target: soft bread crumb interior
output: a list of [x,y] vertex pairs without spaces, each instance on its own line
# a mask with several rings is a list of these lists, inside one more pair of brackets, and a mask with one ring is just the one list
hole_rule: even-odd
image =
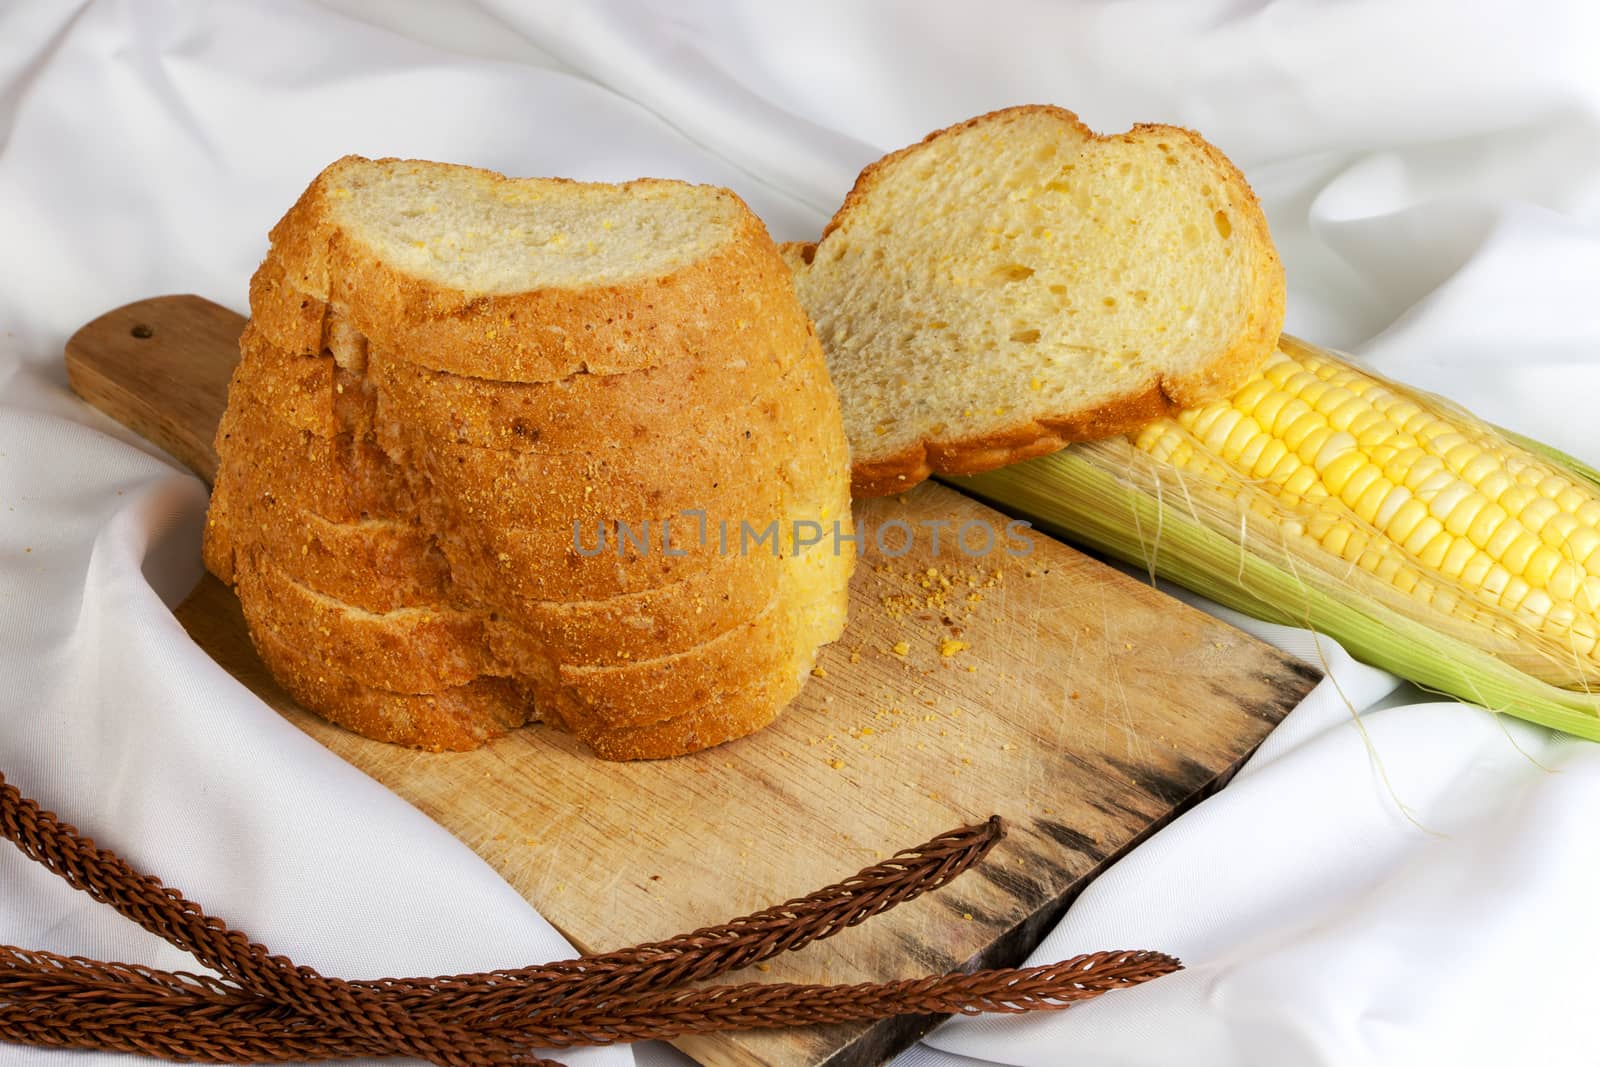
[[348,159],[328,175],[330,215],[347,233],[371,247],[379,257],[414,277],[471,293],[504,294],[547,288],[587,288],[664,275],[703,258],[733,238],[740,215],[738,201],[724,190],[665,180],[612,185],[537,178],[510,179],[466,167],[414,161],[382,163]]
[[1234,225],[1249,193],[1230,184],[1202,144],[1167,127],[1097,141],[1056,115],[1023,112],[942,135],[888,165],[818,248],[809,269],[797,271],[797,286],[818,327],[842,403],[846,431],[857,461],[895,455],[920,442],[967,439],[1036,418],[1076,413],[1142,391],[1157,379],[1194,372],[1217,358],[1245,327],[1261,252]]

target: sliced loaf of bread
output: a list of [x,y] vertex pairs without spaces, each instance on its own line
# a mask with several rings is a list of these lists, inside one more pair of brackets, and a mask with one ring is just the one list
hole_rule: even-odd
[[1263,213],[1241,174],[1218,150],[1187,129],[1145,124],[1119,135],[1098,136],[1063,108],[1027,106],[990,113],[936,133],[865,168],[818,242],[783,246],[800,298],[816,325],[842,405],[857,497],[899,492],[936,472],[973,473],[1057,450],[1068,443],[1131,431],[1173,411],[1217,398],[1235,390],[1270,353],[1283,324],[1284,280]]
[[[273,231],[271,251],[251,283],[251,316],[217,444],[221,463],[205,540],[207,566],[236,587],[258,651],[289,692],[313,710],[369,736],[427,748],[467,748],[534,717],[567,729],[607,759],[679,755],[749,733],[777,716],[809,672],[818,646],[839,636],[853,554],[850,540],[800,550],[791,539],[749,552],[698,539],[686,510],[754,528],[836,518],[849,533],[848,460],[837,404],[819,345],[765,229],[731,192],[665,181],[602,187],[558,180],[512,180],[468,167],[348,158],[326,169]],[[619,550],[618,523],[655,528],[650,547]],[[607,551],[581,551],[604,525],[613,538]],[[661,521],[673,519],[672,551],[661,543]]]

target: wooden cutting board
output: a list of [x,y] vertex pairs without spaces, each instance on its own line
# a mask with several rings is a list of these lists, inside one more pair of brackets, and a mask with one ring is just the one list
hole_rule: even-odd
[[[851,584],[850,627],[779,722],[747,739],[687,757],[654,763],[606,764],[551,728],[533,726],[468,754],[428,754],[365,740],[303,712],[272,682],[251,648],[233,593],[208,576],[176,612],[198,644],[291,722],[442,824],[489,863],[583,951],[603,950],[678,933],[797,896],[948,829],[1000,813],[1012,831],[984,864],[945,889],[739,978],[743,980],[867,981],[1020,961],[1095,873],[1226,778],[1318,678],[1309,667],[1058,542],[1035,533],[1031,556],[934,554],[926,536],[898,559],[865,550]],[[111,312],[77,332],[65,350],[69,377],[80,396],[173,454],[209,481],[217,464],[212,446],[244,319],[195,296],[146,300]],[[921,1017],[858,1025],[683,1038],[677,1046],[707,1065],[856,1065],[883,1062],[936,1021]],[[951,489],[928,483],[902,496],[857,503],[857,523],[987,520],[1000,526],[1005,518]],[[1165,946],[1083,944],[1071,951]]]

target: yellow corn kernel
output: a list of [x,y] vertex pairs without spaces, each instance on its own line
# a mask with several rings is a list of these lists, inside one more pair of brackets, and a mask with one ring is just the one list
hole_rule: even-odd
[[1180,418],[1180,422],[1194,435],[1202,439],[1208,438],[1214,425],[1220,421],[1224,423],[1224,435],[1233,423],[1242,417],[1242,413],[1223,404],[1214,404],[1197,409],[1191,418],[1187,419]]
[[[1402,562],[1398,557],[1375,550],[1369,550],[1368,554],[1364,553],[1360,561],[1360,565],[1369,570],[1382,581],[1391,582],[1402,566]],[[1369,557],[1377,559],[1375,564],[1368,564]]]
[[1278,438],[1268,437],[1259,457],[1250,467],[1245,468],[1251,478],[1267,478],[1288,455],[1288,450]]
[[1539,498],[1535,490],[1521,484],[1513,484],[1498,495],[1497,502],[1511,514],[1519,517],[1533,505]]
[[1436,479],[1429,479],[1428,483],[1414,488],[1428,503],[1430,513],[1442,521],[1446,521],[1462,501],[1474,494],[1470,486],[1456,478],[1449,471],[1441,471]]
[[1592,557],[1600,546],[1600,531],[1581,525],[1564,536],[1564,544],[1570,558],[1579,564],[1583,564]]
[[[1460,579],[1468,563],[1478,554],[1471,542],[1461,537],[1452,535],[1447,529],[1435,538],[1436,542],[1442,539],[1445,543],[1444,551],[1437,564],[1432,564],[1439,572],[1452,579]],[[1431,566],[1426,557],[1419,560],[1425,566]],[[1429,552],[1433,549],[1434,544],[1430,543]],[[1483,557],[1486,562],[1488,557]]]
[[[1588,576],[1583,579],[1580,587],[1573,599],[1575,607],[1591,620],[1600,612],[1600,577]],[[1600,620],[1595,624],[1600,627]]]
[[1347,523],[1340,523],[1330,526],[1324,534],[1319,538],[1319,542],[1325,550],[1337,556],[1344,557],[1345,550],[1351,544],[1351,536],[1354,531],[1353,527]]
[[[1317,430],[1326,425],[1319,415],[1301,402],[1297,401],[1302,409],[1290,423],[1280,432],[1285,444],[1292,452],[1299,453],[1301,444]],[[1281,415],[1279,422],[1284,421]]]
[[1481,481],[1491,473],[1502,470],[1499,458],[1492,452],[1480,450],[1475,456],[1463,464],[1458,471],[1465,480],[1481,489]]
[[1574,603],[1583,592],[1585,581],[1587,576],[1582,567],[1570,561],[1558,560],[1545,580],[1545,587],[1552,597],[1561,602]]
[[1357,504],[1373,486],[1384,480],[1381,471],[1376,464],[1366,462],[1354,471],[1337,495],[1352,509],[1357,509]]
[[1293,447],[1304,462],[1321,467],[1317,460],[1336,432],[1317,414],[1313,413],[1308,417],[1316,420],[1309,430]]
[[[1285,439],[1285,444],[1292,451],[1295,447],[1295,442],[1287,440],[1287,430],[1307,415],[1314,415],[1308,405],[1296,398],[1291,398],[1279,409],[1270,426],[1263,424],[1264,429],[1276,436]],[[1309,426],[1305,432],[1309,432]]]
[[1466,536],[1481,548],[1486,548],[1489,541],[1508,519],[1510,515],[1496,503],[1488,503],[1478,514],[1466,531]]
[[1473,553],[1463,567],[1460,578],[1463,585],[1470,588],[1486,588],[1487,577],[1497,565],[1486,555],[1474,548]]
[[1230,399],[1231,406],[1249,415],[1263,399],[1274,393],[1274,384],[1262,377],[1252,380]]
[[1428,456],[1420,447],[1412,446],[1411,447],[1384,449],[1385,456],[1383,463],[1385,476],[1397,484],[1404,484],[1410,471]]
[[1525,533],[1515,519],[1507,518],[1482,545],[1484,551],[1493,558],[1504,562],[1505,553]]
[[1430,571],[1439,572],[1451,545],[1462,543],[1461,539],[1453,537],[1446,532],[1435,518],[1429,517],[1427,522],[1434,524],[1431,529],[1426,529],[1427,536],[1423,538],[1424,527],[1419,523],[1419,529],[1407,542],[1407,550],[1414,553],[1417,563]]
[[1326,412],[1329,423],[1337,429],[1357,435],[1371,424],[1365,420],[1379,418],[1371,410],[1364,400],[1347,389],[1340,389],[1338,395],[1342,398],[1342,402]]
[[1387,520],[1383,520],[1381,508],[1378,524],[1397,543],[1404,544],[1416,529],[1423,518],[1427,516],[1427,506],[1403,488],[1397,487],[1391,499],[1402,493],[1408,494],[1392,512]]
[[1523,577],[1536,587],[1547,587],[1557,568],[1564,562],[1559,552],[1548,546],[1536,542],[1537,546],[1528,557],[1521,570]]
[[1542,474],[1536,486],[1537,490],[1541,496],[1554,500],[1566,489],[1570,486],[1568,480],[1558,475],[1552,474]]
[[1362,453],[1353,447],[1353,440],[1352,447],[1327,463],[1319,465],[1324,483],[1330,495],[1343,497],[1345,489],[1354,474],[1365,467],[1370,466]]
[[[1409,536],[1404,539],[1401,547],[1420,558],[1436,536],[1441,534],[1443,530],[1442,523],[1431,515],[1423,515]],[[1425,566],[1436,567],[1443,554],[1442,548],[1432,563],[1423,562]]]
[[1530,617],[1530,621],[1535,619],[1540,626],[1546,621],[1550,611],[1554,607],[1554,603],[1545,591],[1530,587],[1527,593],[1517,607],[1519,613]]
[[1358,517],[1369,523],[1375,523],[1375,518],[1384,501],[1395,488],[1392,482],[1379,475],[1361,494],[1352,507]]
[[1283,483],[1283,492],[1297,496],[1304,496],[1316,489],[1316,495],[1326,495],[1319,482],[1316,470],[1312,467],[1305,465],[1299,465]]
[[1503,497],[1515,486],[1512,476],[1503,469],[1496,469],[1484,476],[1475,486],[1480,493],[1489,499],[1498,503],[1509,511],[1514,510],[1514,499],[1502,501]]
[[[1531,501],[1517,513],[1517,521],[1530,530],[1538,531],[1548,522],[1562,513],[1562,506],[1546,496],[1542,496]],[[1579,522],[1574,518],[1573,523]]]
[[1541,538],[1546,544],[1559,548],[1565,546],[1571,537],[1583,528],[1574,515],[1559,511],[1537,528]]
[[1498,599],[1512,580],[1512,576],[1501,564],[1493,563],[1482,577],[1480,583],[1482,589],[1490,596]]
[[[1390,491],[1377,508],[1372,518],[1373,523],[1382,530],[1390,531],[1391,523],[1402,507],[1413,501],[1412,493],[1402,485],[1392,484]],[[1409,532],[1410,526],[1405,526],[1402,532]]]
[[1253,426],[1254,433],[1239,451],[1233,462],[1237,470],[1248,471],[1253,470],[1261,456],[1269,445],[1273,443],[1273,439],[1260,431],[1259,426]]
[[1300,398],[1314,409],[1321,412],[1324,399],[1337,387],[1315,375],[1311,375],[1297,391]]
[[1408,455],[1414,456],[1408,464],[1390,476],[1395,480],[1404,484],[1415,492],[1422,492],[1429,481],[1440,475],[1444,475],[1444,481],[1453,480],[1446,471],[1443,461],[1436,456],[1418,450],[1408,450]]
[[1242,418],[1236,422],[1223,441],[1218,451],[1231,462],[1237,460],[1245,447],[1250,441],[1264,438],[1259,429],[1249,418]]
[[1554,497],[1564,513],[1575,514],[1580,507],[1590,499],[1583,491],[1569,484]]
[[[1540,546],[1540,542],[1536,537],[1525,530],[1519,529],[1501,553],[1490,552],[1496,556],[1510,572],[1520,575],[1524,573],[1533,554]],[[1509,529],[1513,524],[1508,523],[1503,529]]]
[[1281,392],[1274,392],[1243,408],[1256,422],[1269,432],[1275,424],[1278,415],[1291,398],[1288,394]]

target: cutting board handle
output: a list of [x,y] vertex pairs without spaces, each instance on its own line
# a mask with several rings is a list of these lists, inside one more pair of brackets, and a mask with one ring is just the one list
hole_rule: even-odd
[[239,358],[238,344],[246,319],[231,310],[194,295],[172,295],[137,301],[104,314],[74,333],[65,346],[65,359],[70,385],[84,400],[167,451],[210,484],[219,463],[212,441],[226,405],[228,385]]

